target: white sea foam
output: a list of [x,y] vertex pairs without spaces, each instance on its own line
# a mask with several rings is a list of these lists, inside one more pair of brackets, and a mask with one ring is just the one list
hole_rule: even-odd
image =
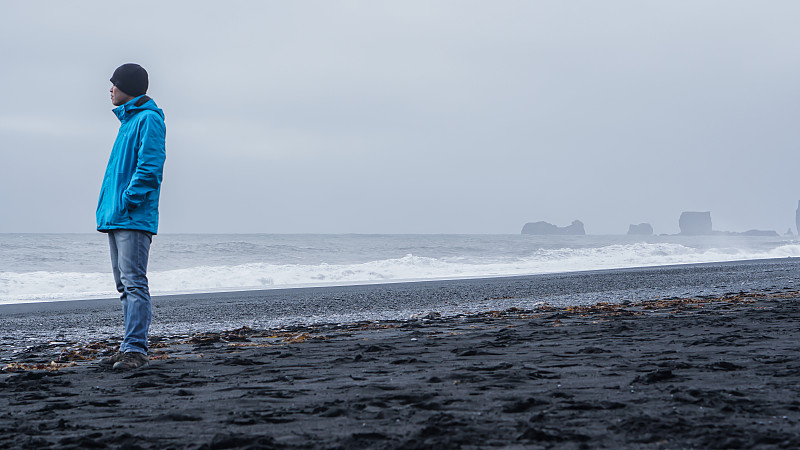
[[[509,252],[499,252],[493,255],[452,255],[437,257],[429,257],[410,254],[397,258],[389,258],[357,263],[328,264],[324,263],[302,264],[283,264],[256,262],[225,265],[200,265],[169,270],[153,270],[149,275],[152,294],[161,294],[259,289],[281,287],[355,284],[417,280],[448,279],[570,272],[575,271],[773,258],[800,257],[800,246],[792,241],[753,248],[730,246],[700,248],[669,242],[637,242],[580,248],[538,248],[523,256],[508,256]],[[13,303],[87,298],[112,297],[116,295],[110,273],[43,271],[17,272],[0,272],[0,303]]]

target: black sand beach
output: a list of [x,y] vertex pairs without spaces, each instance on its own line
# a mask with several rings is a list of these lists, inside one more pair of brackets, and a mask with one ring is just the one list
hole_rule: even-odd
[[[0,380],[0,447],[20,448],[552,448],[800,448],[800,292],[797,287],[799,265],[792,260],[766,261],[495,279],[156,298],[161,329],[153,334],[150,367],[120,374],[97,366],[94,359],[114,349],[115,303],[99,301],[0,306],[4,367]],[[333,317],[358,318],[338,312],[360,306],[370,320],[326,321],[318,309],[327,306]]]

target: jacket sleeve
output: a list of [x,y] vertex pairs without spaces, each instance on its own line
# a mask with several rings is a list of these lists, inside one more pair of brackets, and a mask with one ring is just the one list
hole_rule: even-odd
[[140,143],[137,154],[137,162],[135,171],[128,186],[123,195],[124,207],[129,211],[137,208],[144,201],[147,194],[158,189],[162,180],[163,168],[166,156],[165,147],[165,125],[159,114],[145,114],[140,125],[139,135]]

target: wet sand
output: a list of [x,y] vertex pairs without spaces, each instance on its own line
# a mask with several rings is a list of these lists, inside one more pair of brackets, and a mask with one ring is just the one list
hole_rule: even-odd
[[[579,272],[510,277],[346,286],[158,296],[153,298],[153,322],[150,335],[167,336],[241,328],[268,329],[300,324],[349,323],[360,321],[402,320],[437,312],[444,317],[511,308],[532,309],[543,303],[555,306],[587,305],[599,302],[615,303],[673,297],[717,296],[732,292],[770,292],[787,289],[800,290],[800,257],[766,260]],[[20,351],[30,346],[55,341],[83,345],[100,340],[118,339],[121,329],[121,307],[118,299],[101,299],[0,305],[0,364],[10,361]]]
[[115,339],[78,345],[61,342],[42,343],[14,356],[0,376],[0,448],[277,448],[318,449],[397,448],[800,448],[800,291],[778,288],[723,295],[560,307],[545,305],[443,317],[435,312],[410,319],[264,329],[245,328],[154,337],[151,367],[120,373],[98,367],[94,359],[113,350]]

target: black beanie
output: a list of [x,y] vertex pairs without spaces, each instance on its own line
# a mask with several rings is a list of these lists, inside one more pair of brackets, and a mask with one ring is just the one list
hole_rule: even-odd
[[128,63],[120,66],[115,70],[110,80],[119,90],[131,96],[136,97],[145,94],[148,88],[148,75],[145,69],[139,65],[134,63]]

